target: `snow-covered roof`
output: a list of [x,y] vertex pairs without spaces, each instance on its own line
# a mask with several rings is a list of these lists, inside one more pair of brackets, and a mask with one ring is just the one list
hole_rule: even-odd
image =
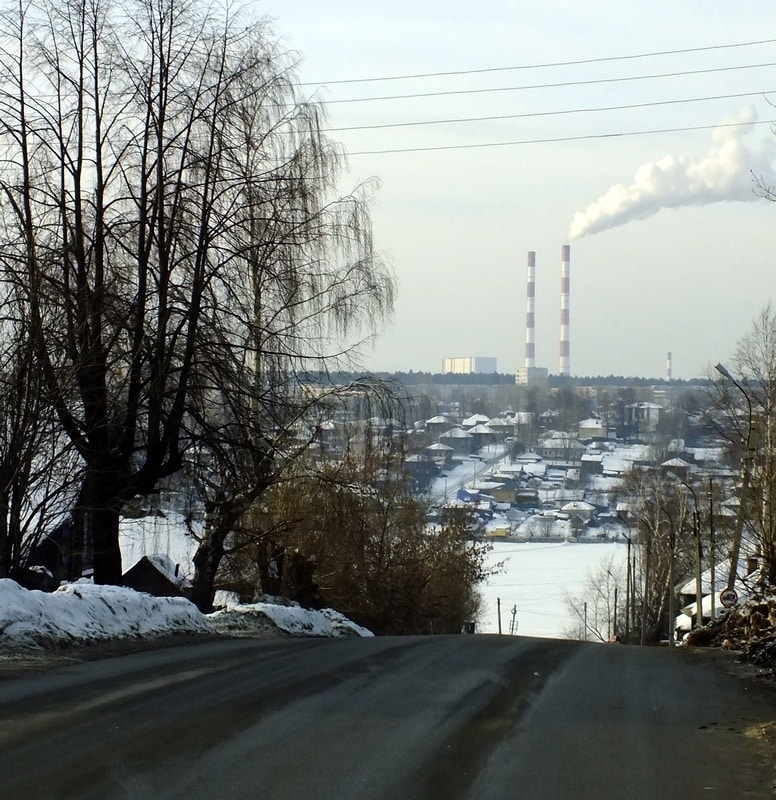
[[486,435],[493,435],[494,431],[488,425],[484,424],[477,424],[469,430],[469,434]]
[[585,501],[572,501],[562,506],[561,511],[565,513],[586,512],[591,512],[595,511],[595,506]]
[[441,434],[439,438],[456,439],[461,439],[472,438],[471,434],[461,428],[454,428]]
[[672,468],[689,469],[691,465],[686,461],[678,457],[675,457],[662,462],[661,467],[666,468]]
[[502,417],[497,417],[489,420],[486,424],[492,427],[511,427],[515,424],[513,420]]
[[467,428],[476,426],[480,424],[488,422],[489,418],[485,415],[481,414],[475,414],[467,418],[462,421],[462,426]]

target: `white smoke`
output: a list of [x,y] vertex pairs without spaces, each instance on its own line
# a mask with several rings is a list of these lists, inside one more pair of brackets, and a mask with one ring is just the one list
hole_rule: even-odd
[[[752,106],[747,106],[712,131],[712,145],[703,158],[668,155],[656,162],[647,163],[638,168],[632,185],[617,184],[584,211],[575,213],[570,228],[570,238],[578,238],[651,216],[664,208],[709,204],[724,201],[749,201],[757,199],[753,174],[769,183],[773,181],[773,170],[764,154],[750,152],[742,140],[752,129],[757,116]],[[721,127],[733,123],[737,127]]]

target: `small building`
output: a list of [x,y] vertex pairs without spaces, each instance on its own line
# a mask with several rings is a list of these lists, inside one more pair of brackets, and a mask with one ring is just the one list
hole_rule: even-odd
[[498,417],[489,420],[485,423],[489,429],[495,433],[497,438],[500,440],[506,437],[513,436],[515,435],[515,426],[513,421],[505,417]]
[[472,452],[474,438],[466,431],[461,428],[454,428],[447,431],[439,436],[440,443],[445,444],[451,448],[456,455],[467,455]]
[[584,446],[575,435],[561,431],[555,432],[549,437],[544,440],[537,446],[536,451],[543,459],[550,461],[561,461],[567,463],[579,463],[585,450]]
[[607,439],[607,426],[601,420],[594,418],[589,418],[578,423],[579,439],[584,440],[603,439]]
[[661,463],[660,468],[661,473],[665,474],[672,473],[679,477],[682,480],[687,480],[691,465],[682,458],[674,457]]
[[448,464],[454,452],[453,448],[442,443],[434,443],[423,450],[434,463],[441,467]]
[[179,565],[175,565],[167,556],[158,554],[150,557],[144,556],[123,574],[122,581],[124,586],[141,592],[160,597],[186,597],[185,589],[188,588],[188,583],[180,573]]

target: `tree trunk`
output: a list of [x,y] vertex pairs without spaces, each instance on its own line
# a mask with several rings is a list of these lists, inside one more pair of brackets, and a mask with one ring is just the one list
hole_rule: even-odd
[[116,471],[91,469],[86,474],[73,512],[74,530],[69,579],[77,580],[92,563],[94,583],[106,585],[122,585],[122,562],[119,541],[120,512],[123,504],[116,491]]
[[202,539],[193,558],[195,569],[192,592],[190,599],[203,614],[212,612],[215,589],[215,581],[218,569],[225,552],[224,544],[229,531],[229,526],[219,519],[210,519],[206,517],[206,521],[203,527]]
[[[94,575],[94,582],[98,584],[117,585],[122,585],[122,560],[119,542],[119,525],[120,515],[118,509],[108,507],[94,509],[90,511],[92,556]],[[85,541],[88,548],[89,539]]]

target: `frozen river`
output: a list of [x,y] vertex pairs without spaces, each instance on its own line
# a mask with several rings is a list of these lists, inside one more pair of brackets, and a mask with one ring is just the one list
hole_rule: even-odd
[[627,546],[623,543],[524,543],[496,542],[488,558],[489,564],[505,561],[502,573],[492,576],[482,589],[483,607],[477,630],[482,633],[498,633],[497,597],[501,599],[502,633],[509,633],[513,607],[517,607],[516,618],[519,635],[555,638],[565,638],[564,630],[568,628],[571,622],[566,601],[567,594],[576,595],[581,594],[589,576],[599,571],[602,564],[612,557],[623,575],[618,593],[625,597],[625,569]]

